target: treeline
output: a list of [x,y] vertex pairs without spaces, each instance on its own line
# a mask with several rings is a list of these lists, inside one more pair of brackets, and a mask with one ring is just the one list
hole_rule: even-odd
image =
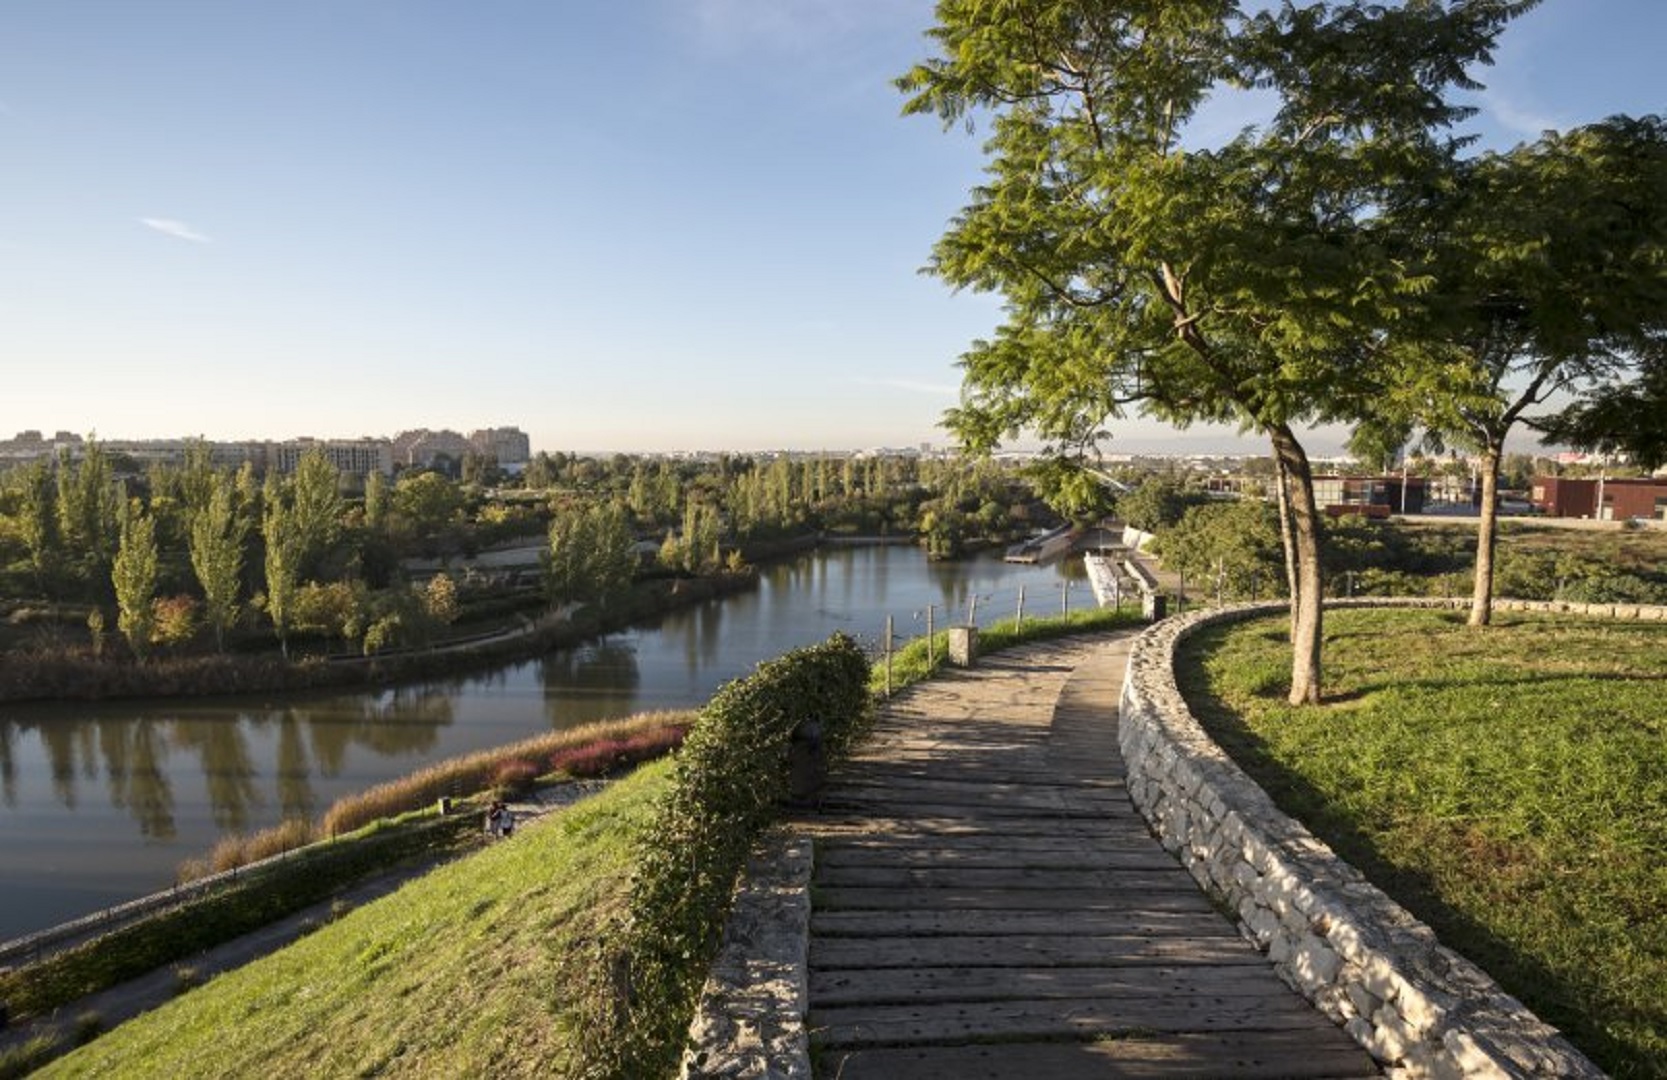
[[[1190,593],[1226,600],[1271,599],[1290,595],[1277,506],[1254,497],[1223,499],[1175,478],[1152,477],[1118,501],[1117,510],[1126,523],[1154,534],[1153,550],[1167,568],[1184,576]],[[1321,517],[1323,586],[1327,596],[1461,596],[1471,593],[1476,567],[1473,522],[1418,526],[1351,515]],[[1630,551],[1627,532],[1587,534],[1560,530],[1538,542],[1537,532],[1547,526],[1511,526],[1510,542],[1501,545],[1491,569],[1498,594],[1510,598],[1598,603],[1667,603],[1667,568],[1658,551]],[[1644,548],[1653,538],[1635,530],[1631,547]]]
[[[784,541],[823,534],[921,536],[934,557],[955,557],[976,544],[1023,536],[1054,521],[1017,468],[989,461],[923,461],[908,457],[722,457],[708,461],[539,454],[518,479],[478,463],[458,482],[436,471],[410,470],[394,478],[345,476],[316,449],[289,476],[218,467],[203,443],[189,448],[182,461],[136,470],[89,438],[79,455],[17,466],[0,475],[0,640],[6,647],[87,648],[102,656],[114,647],[141,662],[156,654],[293,651],[371,654],[429,646],[458,623],[488,626],[546,607],[611,606],[643,578],[730,572]],[[516,540],[544,547],[541,574],[410,573],[410,559],[449,561]]]

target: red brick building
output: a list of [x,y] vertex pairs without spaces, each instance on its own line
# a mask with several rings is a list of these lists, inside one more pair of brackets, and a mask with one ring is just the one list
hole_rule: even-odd
[[1667,478],[1584,478],[1536,477],[1532,484],[1531,499],[1534,506],[1549,516],[1617,520],[1636,518],[1667,520]]

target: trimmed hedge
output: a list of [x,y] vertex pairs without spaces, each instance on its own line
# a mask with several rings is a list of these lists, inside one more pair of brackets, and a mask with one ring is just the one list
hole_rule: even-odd
[[724,685],[705,707],[688,734],[673,770],[672,783],[639,843],[638,865],[624,922],[573,956],[575,984],[584,986],[584,1029],[576,1031],[587,1077],[636,1078],[674,1073],[700,987],[720,938],[736,881],[756,840],[775,817],[789,790],[789,752],[794,731],[804,721],[818,721],[829,758],[841,756],[857,737],[871,707],[868,660],[853,638],[837,633],[825,643],[795,651],[760,665],[750,677]]

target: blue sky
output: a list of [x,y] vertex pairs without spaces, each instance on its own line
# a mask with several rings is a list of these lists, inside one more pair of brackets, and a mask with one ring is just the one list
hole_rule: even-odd
[[[125,438],[201,435],[211,438],[388,435],[405,428],[519,425],[544,450],[835,449],[948,441],[935,425],[958,385],[957,355],[1001,320],[994,299],[953,295],[917,269],[980,173],[979,139],[901,114],[892,79],[927,53],[930,0],[248,0],[7,0],[0,8],[0,254],[0,438],[31,427]],[[1611,113],[1667,110],[1667,83],[1655,65],[1667,39],[1665,0],[1549,0],[1508,30],[1473,127],[1494,147]],[[1222,436],[1130,422],[1108,449],[1217,448]],[[1242,119],[1230,103],[1206,118],[1226,131]]]

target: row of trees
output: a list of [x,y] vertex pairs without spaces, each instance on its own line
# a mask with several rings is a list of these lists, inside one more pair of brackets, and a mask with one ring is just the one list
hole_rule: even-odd
[[[945,419],[967,447],[985,452],[1022,430],[1037,434],[1065,467],[1094,459],[1108,422],[1137,412],[1175,423],[1229,422],[1268,438],[1278,470],[1278,520],[1292,599],[1292,703],[1321,698],[1321,525],[1302,429],[1315,422],[1353,423],[1383,442],[1457,442],[1481,454],[1483,492],[1472,622],[1487,623],[1491,609],[1494,488],[1505,435],[1559,399],[1579,403],[1542,425],[1587,436],[1610,410],[1634,417],[1667,364],[1667,129],[1659,118],[1614,118],[1500,153],[1473,155],[1456,127],[1474,111],[1458,101],[1508,25],[1536,0],[1461,0],[1395,4],[1326,0],[1246,14],[1230,0],[1012,0],[938,0],[937,53],[899,80],[910,112],[989,124],[987,178],[935,247],[930,268],[952,286],[1000,293],[1008,319],[965,354],[962,402]],[[1211,95],[1251,87],[1274,99],[1268,122],[1213,146],[1189,123]]]
[[[1151,494],[1143,487],[1125,500],[1133,513],[1144,515],[1161,504],[1164,514],[1145,517],[1146,530],[1156,534],[1152,549],[1168,568],[1182,574],[1190,593],[1232,599],[1267,599],[1285,594],[1283,558],[1276,508],[1259,498],[1212,500],[1196,490]],[[1323,519],[1322,570],[1326,595],[1450,596],[1467,588],[1475,569],[1473,548],[1467,550],[1453,527],[1412,528],[1352,515]],[[1505,547],[1492,568],[1500,594],[1515,598],[1610,603],[1667,603],[1667,572],[1633,565],[1592,543],[1590,533],[1552,548],[1519,543]]]
[[643,540],[655,544],[666,571],[699,574],[737,564],[742,545],[831,528],[880,533],[954,521],[954,544],[1023,528],[1037,500],[1016,469],[987,462],[921,462],[906,458],[679,461],[643,458],[559,459],[567,484],[547,490],[493,493],[430,471],[364,478],[362,499],[343,496],[357,478],[343,477],[321,452],[308,453],[291,476],[215,468],[205,445],[190,448],[183,462],[124,476],[94,438],[79,457],[16,467],[0,479],[0,579],[13,599],[31,595],[49,604],[86,605],[94,646],[106,640],[106,616],[140,658],[155,646],[176,647],[207,631],[222,652],[235,632],[261,629],[286,653],[298,634],[369,651],[424,642],[459,615],[466,597],[445,573],[413,588],[400,569],[403,558],[461,554],[504,539],[546,537],[545,593],[554,604],[606,602],[630,586]]

